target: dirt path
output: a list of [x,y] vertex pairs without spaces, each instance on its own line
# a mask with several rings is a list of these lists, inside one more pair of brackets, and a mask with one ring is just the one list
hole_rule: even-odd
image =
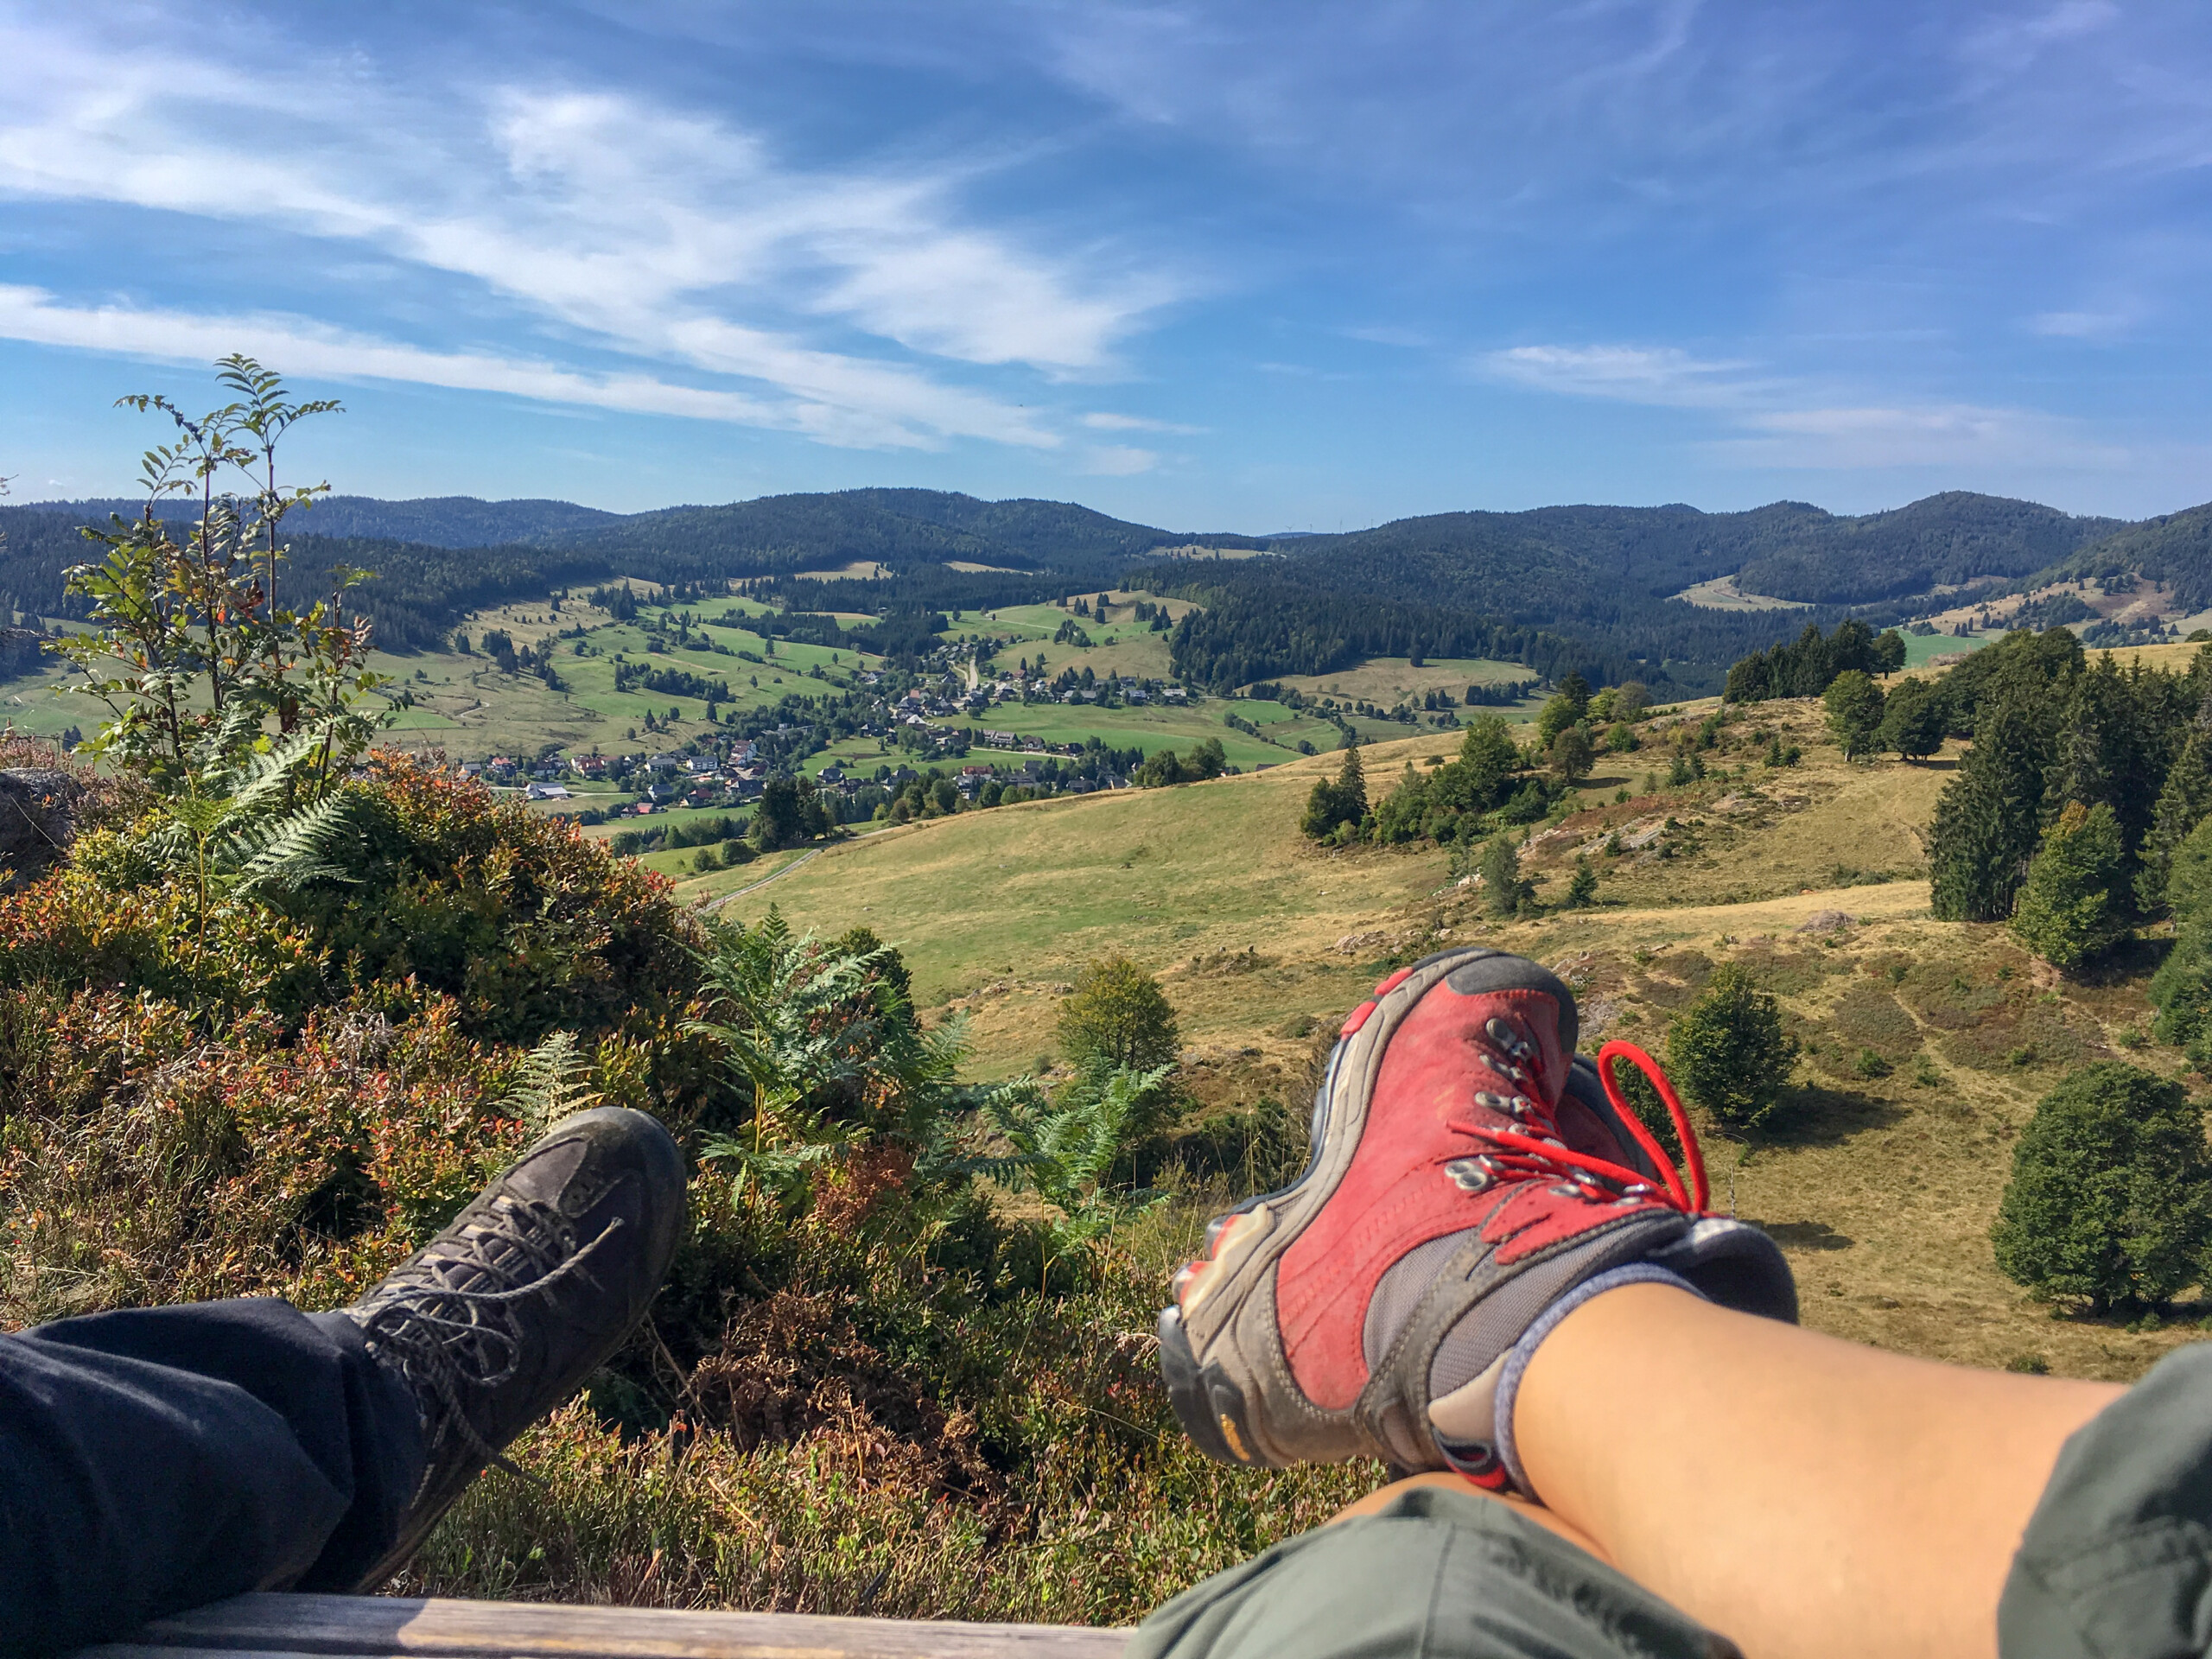
[[701,906],[702,910],[712,911],[736,898],[755,891],[802,867],[819,855],[823,849],[819,847],[809,850],[783,867],[766,876],[723,895]]

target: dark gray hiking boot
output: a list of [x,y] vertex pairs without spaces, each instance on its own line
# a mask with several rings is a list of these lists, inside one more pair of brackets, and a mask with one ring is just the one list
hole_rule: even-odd
[[623,1344],[661,1284],[682,1232],[686,1210],[684,1162],[660,1123],[637,1111],[604,1107],[558,1122],[423,1249],[342,1313],[363,1330],[370,1353],[406,1381],[422,1409],[428,1466],[393,1546],[354,1588],[369,1592],[400,1568],[468,1484],[528,1426],[568,1398]]

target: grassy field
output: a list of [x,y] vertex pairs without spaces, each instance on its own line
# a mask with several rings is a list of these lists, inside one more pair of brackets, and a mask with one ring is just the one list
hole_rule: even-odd
[[[1122,590],[1109,590],[1109,620],[1102,625],[1094,618],[1075,617],[1071,610],[1048,604],[1004,607],[958,620],[945,637],[953,639],[983,638],[1012,641],[1000,647],[996,657],[1001,669],[1012,670],[1022,657],[1045,658],[1053,677],[1066,669],[1079,674],[1088,667],[1100,678],[1119,676],[1147,680],[1173,677],[1166,637],[1134,619],[1133,602],[1151,596]],[[1094,643],[1089,648],[1051,645],[1053,635],[1071,618]],[[1195,607],[1179,599],[1153,601],[1176,620]]]
[[[1493,684],[1537,678],[1536,671],[1526,665],[1489,659],[1427,658],[1421,668],[1413,667],[1408,658],[1370,658],[1351,668],[1325,675],[1282,677],[1274,683],[1296,689],[1308,696],[1329,696],[1342,700],[1364,701],[1389,708],[1405,699],[1417,700],[1430,690],[1448,690],[1459,698],[1470,684]],[[1496,711],[1515,719],[1515,710],[1501,709]],[[1530,707],[1540,706],[1541,700],[1532,700]]]
[[[1388,965],[1458,940],[1491,941],[1554,963],[1579,988],[1587,1034],[1662,1043],[1665,1022],[1724,960],[1745,963],[1777,994],[1807,1047],[1789,1127],[1751,1142],[1707,1141],[1719,1204],[1769,1227],[1792,1258],[1813,1326],[1902,1351],[1986,1364],[2041,1363],[2064,1375],[2133,1376],[2180,1337],[2051,1315],[1995,1271],[1986,1236],[2017,1137],[2036,1100],[2075,1063],[2126,1054],[2172,1073],[2177,1056],[2139,1046],[2152,947],[2097,984],[2055,981],[1998,929],[1931,921],[1918,831],[1955,765],[1955,747],[1923,764],[1847,763],[1822,735],[1817,704],[1785,702],[1746,712],[1700,784],[1616,803],[1603,778],[1583,792],[1586,810],[1533,836],[1524,859],[1541,895],[1556,897],[1579,849],[1601,868],[1599,907],[1500,925],[1484,921],[1437,850],[1316,852],[1294,827],[1306,791],[1337,763],[1327,756],[1205,785],[1022,806],[897,830],[831,850],[728,906],[748,918],[775,905],[796,924],[825,936],[863,922],[907,953],[919,998],[938,1016],[966,1015],[983,1074],[1007,1076],[1051,1056],[1058,1000],[1079,963],[1124,950],[1159,974],[1182,1020],[1188,1085],[1211,1106],[1301,1097],[1319,1046]],[[1368,751],[1370,786],[1379,793],[1406,760],[1422,766],[1439,746],[1419,737]],[[1802,764],[1775,772],[1758,763],[1770,734],[1803,746]],[[1640,791],[1643,754],[1612,770]],[[1599,849],[1614,830],[1636,850],[1607,858]]]

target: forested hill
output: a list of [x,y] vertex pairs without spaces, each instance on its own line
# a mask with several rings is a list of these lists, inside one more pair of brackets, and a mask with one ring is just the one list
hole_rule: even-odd
[[1734,574],[1743,591],[1814,604],[1861,604],[1915,595],[1979,577],[2024,577],[2125,526],[2121,520],[2076,517],[2031,503],[1953,491],[1891,511],[1845,518],[1802,503],[1782,502],[1741,512],[1708,513],[1684,505],[1639,508],[1568,505],[1516,513],[1462,512],[1401,520],[1364,531],[1301,538],[1282,549],[1292,561],[1346,562],[1371,569],[1378,556],[1421,569],[1424,584],[1446,579],[1458,598],[1516,580],[1532,582],[1548,604],[1562,579],[1623,584],[1640,597],[1663,597],[1713,576]]
[[2172,611],[2184,614],[2212,607],[2212,504],[2143,521],[2091,545],[2037,574],[2037,582],[2136,573],[2171,588]]
[[[549,549],[518,543],[459,550],[391,539],[295,535],[288,538],[290,557],[280,574],[280,599],[298,605],[329,592],[337,566],[371,570],[375,578],[354,591],[348,607],[371,616],[378,645],[402,651],[435,647],[458,619],[474,608],[601,580],[610,574],[605,556],[591,550]],[[63,592],[66,570],[104,557],[103,549],[81,535],[79,528],[91,514],[29,508],[0,508],[0,607],[79,619],[88,613],[87,601]]]
[[[1729,664],[1814,621],[1829,628],[1851,607],[1878,624],[1915,613],[1938,588],[2133,559],[2162,579],[2212,588],[2212,507],[2132,526],[2002,498],[1949,492],[1885,512],[1847,518],[1789,501],[1738,512],[1584,505],[1416,517],[1348,534],[1269,537],[1162,531],[1069,503],[882,487],[619,515],[557,501],[329,498],[292,522],[296,577],[311,588],[340,562],[375,570],[366,597],[389,645],[427,645],[471,607],[619,575],[654,581],[765,580],[802,610],[974,609],[1118,585],[1137,572],[1153,587],[1205,600],[1210,614],[1177,634],[1178,671],[1215,686],[1283,674],[1331,671],[1367,654],[1504,655],[1551,673],[1570,664],[1603,681],[1633,676],[1679,692],[1716,689]],[[0,509],[0,588],[26,610],[66,614],[60,571],[88,555],[74,525],[137,505],[126,500]],[[1694,607],[1671,596],[1722,575],[1747,592],[1810,604],[1815,610],[1749,612]],[[1165,556],[1189,544],[1268,553],[1263,558],[1194,563]]]
[[[772,496],[720,506],[684,506],[633,515],[610,527],[573,531],[553,538],[558,545],[596,548],[626,569],[678,580],[792,575],[802,571],[834,571],[855,563],[881,563],[898,569],[963,563],[1001,571],[1054,572],[1082,583],[1115,582],[1132,562],[1152,549],[1190,540],[1189,535],[1122,521],[1075,504],[1030,499],[991,502],[961,494],[913,489],[868,489],[837,493]],[[1232,543],[1255,548],[1254,537],[1230,537]]]
[[[625,516],[559,500],[521,499],[488,501],[468,496],[390,500],[355,495],[325,496],[288,522],[295,534],[410,543],[441,548],[472,548],[527,543],[545,543],[620,524]],[[23,510],[72,516],[79,522],[103,522],[111,512],[135,518],[144,509],[143,498],[33,503]],[[195,518],[198,508],[188,500],[171,497],[159,505],[163,517],[179,522]]]
[[[1354,628],[1291,628],[1287,616],[1319,617],[1312,594],[1421,607],[1433,618],[1428,650],[1443,655],[1447,620],[1468,612],[1526,632],[1542,631],[1547,670],[1564,661],[1603,681],[1634,676],[1683,690],[1714,690],[1728,663],[1815,620],[1831,627],[1852,607],[1891,620],[1939,584],[2024,576],[2121,527],[2117,520],[2074,518],[2035,504],[1954,492],[1884,513],[1845,518],[1787,501],[1738,513],[1708,513],[1684,505],[1639,508],[1564,506],[1516,513],[1462,512],[1401,520],[1364,531],[1298,537],[1265,564],[1157,572],[1152,578],[1210,601],[1208,618],[1178,632],[1178,667],[1192,677],[1217,683],[1271,674],[1326,672],[1340,665]],[[1744,591],[1816,605],[1813,613],[1721,611],[1690,606],[1670,597],[1700,582],[1732,574]]]

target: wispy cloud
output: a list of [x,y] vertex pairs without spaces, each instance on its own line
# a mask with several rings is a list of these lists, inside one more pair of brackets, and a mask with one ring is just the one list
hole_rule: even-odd
[[1766,411],[1749,415],[1743,423],[1761,435],[1707,444],[1708,454],[1735,464],[1758,467],[1840,470],[2110,471],[2127,467],[2133,459],[2125,448],[2096,440],[2078,423],[2030,409],[1950,404],[1913,407],[1837,407]]
[[1160,457],[1156,452],[1132,446],[1093,446],[1084,452],[1084,470],[1090,474],[1099,476],[1129,476],[1148,472],[1157,466]]
[[1478,365],[1494,378],[1537,391],[1669,408],[1707,410],[1743,435],[1703,442],[1705,453],[1738,466],[1845,470],[1938,467],[2108,467],[2126,464],[2126,451],[2089,437],[2081,424],[2035,410],[1959,403],[1853,403],[1834,401],[1834,388],[1764,372],[1749,361],[1700,359],[1676,347],[1615,345],[1520,346],[1486,353]]
[[[550,356],[564,355],[560,333],[590,348],[753,383],[699,397],[734,419],[796,427],[837,442],[930,444],[960,436],[1039,446],[1058,442],[1021,403],[951,382],[936,364],[1025,367],[1052,378],[1111,371],[1116,343],[1174,289],[1160,276],[1116,275],[1109,259],[1077,267],[962,219],[959,168],[828,172],[786,166],[758,134],[622,92],[505,86],[485,93],[396,87],[361,75],[327,74],[315,99],[214,60],[148,59],[21,22],[0,26],[0,53],[48,71],[0,117],[0,193],[240,219],[373,249],[404,265],[466,279],[518,306]],[[516,372],[552,398],[656,376]],[[424,350],[378,356],[394,378],[461,358]],[[823,328],[867,338],[880,349],[861,352],[808,339]],[[188,319],[166,312],[159,328],[179,338]],[[32,321],[50,333],[59,327],[46,301]],[[281,122],[288,142],[270,147],[264,131]]]
[[2061,310],[2043,312],[2030,319],[2030,331],[2038,336],[2109,342],[2125,336],[2138,319],[2129,311]]
[[[757,397],[729,390],[683,385],[643,373],[580,373],[550,363],[474,353],[440,353],[353,333],[300,318],[255,314],[209,315],[121,307],[69,307],[34,288],[0,284],[0,338],[156,359],[205,362],[240,349],[300,377],[385,380],[504,394],[555,404],[734,423],[799,432],[836,444],[891,448],[916,447],[924,442],[907,424],[842,404],[794,397]],[[995,405],[976,410],[978,434],[1006,442],[1050,447],[1061,440],[1040,428],[997,417]],[[936,409],[940,425],[948,417],[940,402]]]
[[1093,429],[1112,431],[1140,431],[1189,435],[1202,433],[1205,429],[1192,425],[1104,411],[1086,413],[1082,417],[1082,424]]
[[1707,408],[1742,406],[1771,385],[1745,378],[1750,365],[1739,360],[1702,359],[1678,348],[1601,344],[1583,346],[1531,345],[1491,352],[1478,359],[1478,367],[1493,378],[1533,390],[1672,407]]

